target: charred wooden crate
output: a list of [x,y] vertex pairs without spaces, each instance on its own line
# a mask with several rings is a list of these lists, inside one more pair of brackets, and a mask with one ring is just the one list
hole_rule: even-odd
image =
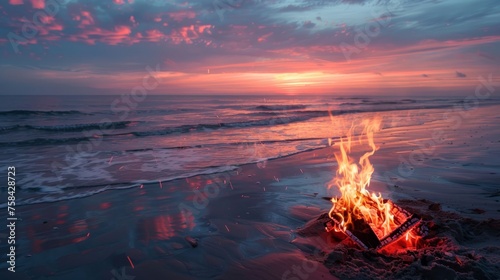
[[[385,236],[380,236],[380,232],[377,236],[375,230],[367,222],[362,219],[356,219],[346,226],[345,230],[340,230],[345,234],[362,248],[367,249],[381,249],[390,244],[398,240],[407,233],[413,231],[415,235],[424,237],[427,233],[427,229],[418,215],[410,213],[389,200],[384,200],[384,203],[388,203],[390,206],[390,212],[394,217],[394,222],[397,226],[394,230]],[[342,228],[340,225],[341,221],[337,218],[337,215],[332,215],[332,217],[329,221],[325,223],[325,228],[328,232],[338,228]],[[344,215],[346,210],[341,210],[334,207],[333,213]],[[376,204],[367,204],[371,207],[374,207],[373,211],[377,211]],[[343,204],[341,203],[337,203],[336,205]]]

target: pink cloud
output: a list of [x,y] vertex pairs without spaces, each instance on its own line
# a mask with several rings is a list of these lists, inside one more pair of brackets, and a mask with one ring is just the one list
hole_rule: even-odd
[[208,34],[211,34],[210,28],[213,26],[210,25],[199,25],[198,27],[197,25],[198,31],[198,33],[205,33],[206,30]]
[[[40,35],[47,35],[52,31],[62,31],[64,28],[62,24],[58,23],[55,22],[55,18],[51,16],[46,15],[42,15],[38,18],[42,24],[37,27],[37,29]],[[25,18],[20,18],[19,21],[21,23],[31,23],[29,19]],[[47,37],[44,37],[44,39],[51,40]]]
[[86,26],[92,25],[95,23],[94,19],[92,15],[89,11],[81,11],[81,16],[77,16],[73,19],[75,19],[81,22],[80,23],[78,26],[78,27],[82,28]]
[[268,33],[258,38],[258,42],[263,42],[267,40],[267,38],[273,34],[273,32],[269,32],[271,33]]
[[190,19],[195,18],[196,14],[195,12],[187,10],[183,11],[172,12],[168,13],[169,17],[173,19],[175,21],[181,21],[184,19]]
[[9,4],[14,5],[19,5],[23,4],[23,0],[9,0]]
[[81,41],[85,42],[89,44],[95,44],[96,42],[100,42],[111,45],[116,45],[122,43],[134,43],[137,41],[130,37],[131,32],[131,28],[127,26],[115,26],[114,30],[107,30],[96,27],[85,30],[81,33],[70,36],[70,41]]
[[183,43],[188,44],[193,44],[195,40],[207,45],[212,43],[202,36],[207,34],[211,34],[213,26],[209,25],[189,25],[175,29],[170,34],[166,34],[158,29],[151,29],[140,32],[133,32],[132,30],[137,23],[135,16],[129,16],[129,21],[133,23],[133,26],[122,25],[118,25],[111,29],[106,29],[98,26],[92,15],[89,11],[80,11],[77,15],[73,15],[73,20],[78,21],[80,30],[73,34],[67,34],[64,37],[62,33],[56,33],[64,30],[64,26],[56,22],[54,17],[44,17],[40,19],[45,25],[39,28],[39,33],[44,36],[39,38],[49,41],[58,40],[65,38],[73,42],[82,42],[93,45],[93,44],[100,43],[111,45],[126,44],[130,45],[142,42],[160,42],[170,38],[172,43],[177,44]]
[[[49,34],[50,31],[62,31],[64,29],[63,25],[59,24],[51,24],[53,25],[49,25],[42,28],[40,28],[40,34],[45,35]],[[47,37],[44,39],[48,39]]]
[[164,34],[160,31],[156,29],[151,29],[153,30],[148,30],[147,29],[146,34],[144,37],[147,41],[156,42],[163,40],[165,38],[165,34]]
[[172,31],[169,35],[164,38],[170,40],[174,44],[186,43],[187,44],[192,44],[194,39],[198,39],[201,41],[207,41],[199,36],[205,33],[210,35],[212,26],[210,25],[190,25],[188,26],[184,26]]
[[30,0],[33,7],[33,8],[38,9],[44,9],[45,7],[45,0]]
[[41,17],[40,15],[40,20],[44,25],[48,25],[53,23],[55,20],[55,18],[53,16],[43,15]]
[[114,3],[118,5],[122,5],[126,3],[124,2],[129,2],[127,3],[131,4],[135,1],[131,0],[126,1],[124,0],[113,0]]

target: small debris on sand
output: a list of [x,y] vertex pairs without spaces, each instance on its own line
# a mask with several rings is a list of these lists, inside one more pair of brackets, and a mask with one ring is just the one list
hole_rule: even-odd
[[198,242],[195,238],[188,236],[186,236],[185,239],[193,248],[196,248],[198,246]]

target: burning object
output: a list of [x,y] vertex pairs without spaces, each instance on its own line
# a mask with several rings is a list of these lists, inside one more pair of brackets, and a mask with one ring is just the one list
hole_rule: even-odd
[[361,247],[365,249],[381,249],[405,236],[408,243],[413,243],[408,239],[425,236],[427,233],[427,229],[418,215],[412,214],[388,200],[384,200],[384,203],[391,205],[391,213],[394,217],[394,222],[397,226],[393,231],[386,235],[377,234],[371,225],[363,219],[356,219],[343,228],[342,227],[342,220],[338,218],[341,215],[346,215],[347,210],[335,209],[333,218],[324,225],[327,232],[334,231],[340,231],[347,235],[352,240]]
[[388,200],[382,198],[381,194],[372,193],[367,190],[374,169],[369,159],[378,148],[374,142],[374,132],[380,131],[381,119],[363,121],[363,130],[359,137],[359,144],[367,143],[372,150],[367,152],[356,162],[350,157],[353,126],[345,138],[341,138],[340,147],[340,152],[334,155],[338,164],[337,176],[329,184],[329,188],[334,186],[338,187],[341,193],[341,198],[331,198],[332,207],[329,213],[330,220],[324,225],[327,231],[342,232],[361,247],[365,249],[381,249],[405,236],[407,244],[414,244],[419,237],[425,235],[427,230],[421,222],[421,218],[417,214],[412,214]]

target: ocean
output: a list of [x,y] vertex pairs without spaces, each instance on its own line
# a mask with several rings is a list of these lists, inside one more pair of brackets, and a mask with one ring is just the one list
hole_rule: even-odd
[[[353,123],[358,123],[363,118],[379,114],[384,118],[383,127],[411,126],[442,119],[444,114],[432,114],[432,109],[455,108],[464,105],[464,98],[419,98],[304,96],[148,96],[143,100],[135,100],[121,96],[2,96],[0,106],[0,167],[16,167],[17,205],[40,203],[89,196],[103,192],[135,187],[154,182],[161,186],[162,182],[199,175],[232,170],[243,164],[256,163],[264,169],[268,160],[328,146],[342,137]],[[0,207],[6,207],[6,203],[1,203]]]

